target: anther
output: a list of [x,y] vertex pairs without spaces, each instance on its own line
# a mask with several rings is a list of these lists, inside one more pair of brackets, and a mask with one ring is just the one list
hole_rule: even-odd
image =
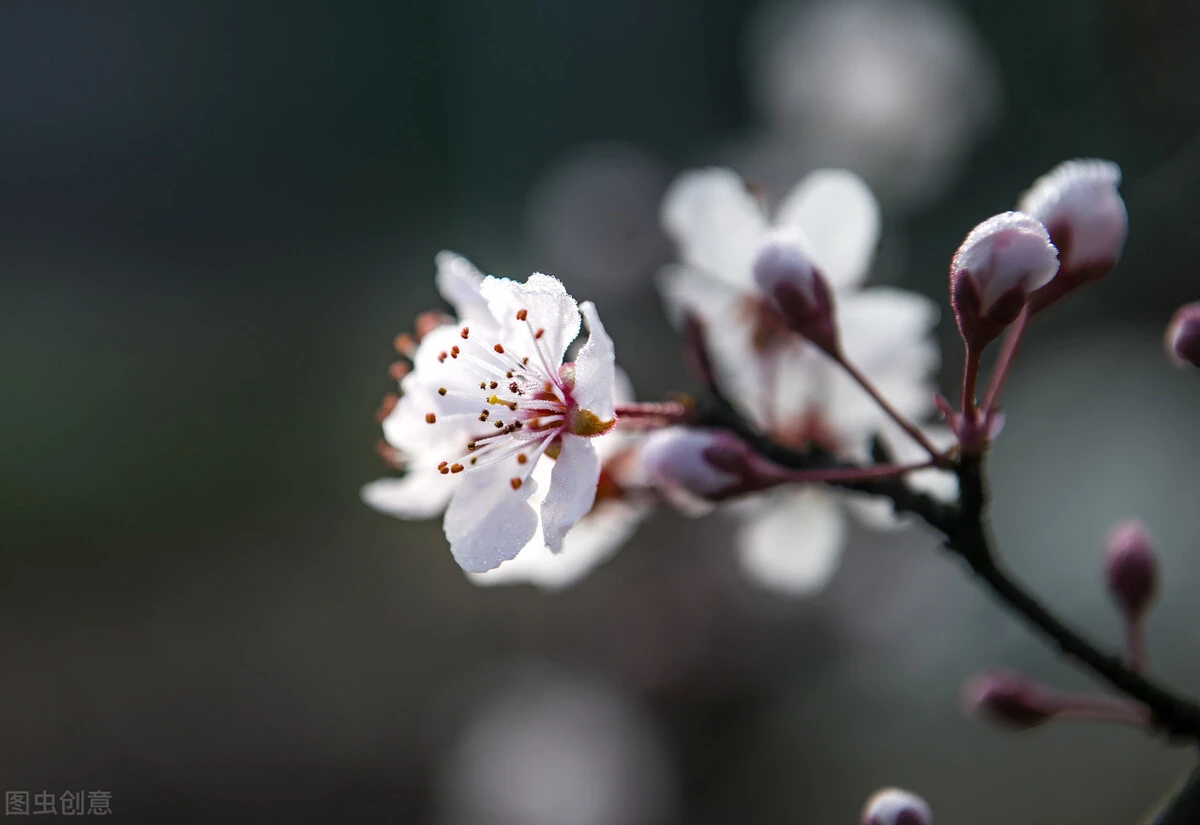
[[440,473],[444,474],[448,474],[449,471],[448,466],[448,462],[442,461],[436,466]]
[[460,348],[456,345],[451,348],[450,353],[451,357],[456,359],[460,352]]
[[519,385],[515,381],[509,384],[509,388],[510,392],[519,393]]
[[514,377],[514,373],[512,371],[508,371],[507,373],[506,371],[506,378],[510,379]]
[[425,415],[425,419],[426,423],[431,424],[436,423],[436,415],[431,412]]
[[520,489],[523,483],[522,479],[517,477],[510,478],[510,484],[513,490],[515,491]]
[[469,327],[462,327],[460,334],[462,339],[466,340],[469,336]]
[[493,348],[495,352],[502,355],[505,351],[504,347],[500,343],[496,343]]
[[490,415],[490,411],[486,409],[483,409],[480,416],[480,421],[486,421]]
[[[494,389],[498,388],[498,383],[495,381],[490,381],[487,388]],[[481,382],[481,389],[485,387],[483,385]]]
[[517,320],[524,321],[527,319],[527,309],[519,309],[516,314]]
[[439,387],[438,392],[439,395],[444,396],[447,394],[447,389],[444,387]]
[[505,425],[503,421],[496,421],[494,426],[498,429],[503,429]]
[[438,359],[439,363],[444,363],[444,362],[448,356],[447,352],[444,351],[439,354]]
[[535,340],[540,340],[544,336],[545,332],[545,328],[539,328],[535,334]]
[[461,473],[464,469],[463,465],[456,463],[451,465],[449,469],[451,473]]
[[521,453],[523,454],[518,454],[517,459],[518,463],[522,465],[526,464],[528,461],[528,455]]

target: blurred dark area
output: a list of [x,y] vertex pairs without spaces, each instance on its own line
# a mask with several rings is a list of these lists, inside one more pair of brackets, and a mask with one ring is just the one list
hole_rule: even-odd
[[[758,593],[736,574],[723,523],[660,512],[612,562],[568,592],[475,588],[454,565],[437,522],[405,524],[367,509],[357,490],[385,470],[373,450],[393,337],[437,301],[432,256],[449,247],[497,275],[549,271],[599,307],[638,392],[649,400],[692,388],[652,281],[672,252],[657,225],[657,202],[673,176],[689,166],[728,163],[779,196],[808,169],[831,162],[859,170],[881,195],[885,231],[874,277],[944,300],[948,257],[975,222],[1010,207],[1032,180],[1066,157],[1111,157],[1123,166],[1131,233],[1118,273],[1035,326],[1010,387],[1009,426],[995,455],[996,531],[1018,574],[1089,632],[1117,641],[1096,562],[1103,533],[1120,516],[1141,514],[1161,541],[1170,581],[1149,632],[1154,665],[1170,684],[1200,690],[1197,483],[1199,383],[1162,357],[1161,333],[1175,306],[1200,294],[1192,247],[1200,205],[1200,5],[1188,0],[898,4],[971,36],[939,57],[940,98],[923,82],[882,95],[883,107],[852,112],[872,140],[844,141],[778,74],[792,64],[840,107],[846,69],[807,65],[782,33],[804,3],[763,6],[733,0],[372,4],[217,2],[198,4],[12,2],[0,8],[0,514],[0,775],[4,790],[108,789],[117,820],[590,824],[853,821],[871,790],[896,783],[923,793],[945,823],[1133,823],[1190,768],[1187,755],[1131,732],[1070,726],[1013,738],[959,715],[956,695],[965,677],[991,663],[1017,666],[1068,687],[1087,684],[983,596],[920,528],[882,538],[860,530],[831,589],[801,602]],[[952,318],[942,318],[943,388],[952,391],[962,362]],[[869,42],[840,52],[851,63],[873,57]]]

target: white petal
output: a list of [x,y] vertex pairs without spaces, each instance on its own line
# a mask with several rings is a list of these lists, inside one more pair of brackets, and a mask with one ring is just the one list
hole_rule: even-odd
[[840,491],[839,496],[841,505],[855,517],[861,524],[877,531],[888,532],[900,529],[909,523],[907,516],[897,516],[890,500],[884,497]]
[[835,572],[842,553],[845,530],[844,517],[834,497],[821,488],[809,487],[798,492],[770,498],[755,516],[741,525],[736,539],[742,567],[751,579],[762,586],[788,595],[802,595],[820,590],[829,582]]
[[751,266],[767,228],[767,223],[759,203],[740,176],[728,169],[711,168],[685,172],[672,184],[663,201],[660,216],[664,231],[678,246],[681,259],[686,263],[740,290],[753,290]]
[[635,506],[624,502],[610,501],[599,504],[568,533],[564,541],[562,552],[554,554],[537,537],[513,559],[486,573],[469,575],[475,583],[481,585],[499,585],[529,583],[550,590],[558,590],[574,585],[599,565],[609,560],[630,537],[651,509],[646,506]]
[[470,470],[463,474],[447,508],[443,527],[454,557],[466,572],[484,572],[515,556],[536,533],[538,524],[537,514],[527,501],[536,490],[537,484],[531,477],[517,490],[513,490],[509,482],[512,469],[505,464],[486,468]]
[[366,504],[383,513],[403,519],[424,519],[436,517],[444,510],[455,488],[457,479],[441,476],[431,464],[429,469],[417,468],[409,470],[402,478],[383,478],[364,485],[360,492],[361,498]]
[[546,544],[552,552],[557,553],[561,550],[565,534],[593,507],[601,467],[599,457],[589,439],[565,434],[561,440],[561,450],[555,462],[548,491],[541,509],[542,528]]
[[588,331],[588,339],[577,355],[575,362],[575,386],[573,392],[574,399],[580,408],[591,412],[603,421],[609,421],[614,417],[615,371],[615,360],[613,343],[600,320],[593,304],[589,301],[580,306]]
[[449,251],[442,251],[436,257],[437,270],[436,285],[443,298],[452,305],[459,320],[477,322],[491,319],[487,303],[482,297],[480,291],[484,276],[466,258]]
[[1120,167],[1108,160],[1079,159],[1064,162],[1036,181],[1020,200],[1018,209],[1038,219],[1055,233],[1063,229],[1069,230],[1069,243],[1064,263],[1069,269],[1091,264],[1115,262],[1121,253],[1127,233],[1127,217],[1125,205],[1118,191],[1121,175]]
[[[523,341],[532,351],[533,343],[529,330],[545,330],[539,344],[550,359],[550,368],[556,369],[561,365],[567,346],[578,336],[580,329],[580,314],[576,303],[558,279],[539,273],[535,273],[524,283],[488,276],[481,287],[483,295],[507,345]],[[526,310],[526,321],[519,321],[516,314],[521,310]]]
[[854,173],[840,169],[816,170],[802,180],[780,204],[776,220],[777,225],[797,227],[808,239],[814,259],[833,288],[843,290],[862,282],[874,255],[880,232],[880,208],[869,187]]

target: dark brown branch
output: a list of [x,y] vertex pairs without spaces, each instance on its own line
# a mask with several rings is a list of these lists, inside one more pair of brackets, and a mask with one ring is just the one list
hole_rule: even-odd
[[[955,466],[960,485],[960,501],[955,505],[947,505],[911,488],[903,478],[838,484],[842,488],[884,496],[892,502],[896,511],[915,514],[945,537],[945,549],[963,559],[996,598],[1066,656],[1085,667],[1121,693],[1149,708],[1156,725],[1171,738],[1200,744],[1200,705],[1174,694],[1127,666],[1119,657],[1103,651],[1060,620],[1004,571],[993,554],[986,526],[987,499],[981,458],[959,459]],[[717,390],[712,401],[695,407],[692,424],[724,429],[741,437],[761,455],[782,466],[795,469],[849,467],[818,447],[796,452],[757,432]]]

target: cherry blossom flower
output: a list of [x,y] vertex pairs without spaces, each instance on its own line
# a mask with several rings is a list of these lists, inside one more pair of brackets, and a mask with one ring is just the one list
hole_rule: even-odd
[[[552,553],[561,552],[566,532],[593,508],[602,467],[592,439],[608,432],[615,424],[614,389],[616,380],[612,343],[591,303],[577,304],[556,279],[535,272],[525,284],[489,276],[484,278],[460,257],[443,255],[439,259],[439,288],[458,313],[458,320],[427,332],[413,356],[413,369],[400,383],[404,394],[384,423],[386,441],[406,460],[407,476],[366,486],[362,497],[375,508],[403,517],[430,517],[445,507],[444,528],[455,558],[467,573],[483,573],[517,556],[530,542],[538,542]],[[565,351],[580,331],[581,316],[589,334],[574,363],[564,364]],[[539,481],[534,475],[544,455],[553,460],[553,468]]]
[[[917,420],[933,412],[931,375],[940,359],[930,333],[938,317],[936,305],[920,295],[892,288],[861,289],[879,235],[880,209],[865,183],[844,169],[813,172],[782,200],[771,223],[758,199],[732,170],[709,169],[684,173],[668,191],[661,213],[665,231],[676,242],[681,260],[663,271],[660,284],[670,311],[678,319],[691,312],[704,323],[719,383],[739,410],[776,441],[798,449],[815,444],[848,461],[867,461],[872,437],[879,433],[901,464],[927,457],[845,372],[816,346],[787,329],[756,287],[753,270],[758,253],[782,230],[798,235],[831,291],[843,352],[903,416]],[[814,483],[770,492],[730,508],[740,521],[736,545],[743,568],[759,584],[787,593],[803,593],[821,588],[834,574],[845,538],[847,509],[873,528],[892,528],[898,523],[888,502],[839,491]],[[923,470],[908,477],[939,495],[952,495],[954,480],[940,471]],[[937,436],[949,447],[949,433]]]

